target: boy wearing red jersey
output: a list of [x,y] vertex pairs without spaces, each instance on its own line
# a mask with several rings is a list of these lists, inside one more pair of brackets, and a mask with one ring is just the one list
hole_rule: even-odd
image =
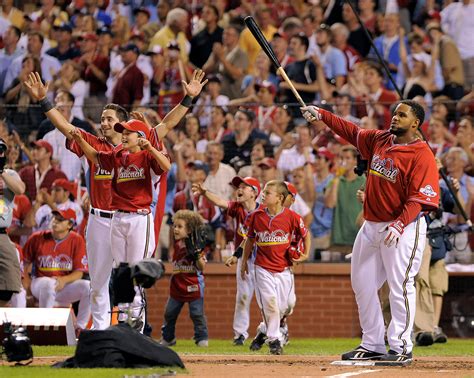
[[39,300],[39,307],[46,308],[53,308],[55,303],[68,304],[79,301],[76,329],[85,329],[91,314],[89,295],[90,287],[90,282],[82,279],[83,273],[88,271],[85,244],[84,238],[72,230],[76,219],[76,213],[71,209],[53,211],[53,219],[50,230],[36,232],[28,239],[24,247],[24,271],[28,273],[30,264],[34,265],[32,281],[25,273],[24,282],[26,291],[30,286],[33,296]]
[[[170,162],[167,156],[154,148],[148,139],[150,130],[147,125],[138,120],[131,120],[127,122],[116,123],[114,127],[115,131],[122,133],[122,145],[109,152],[97,152],[83,137],[81,132],[76,129],[71,130],[71,135],[91,162],[112,173],[112,190],[111,209],[115,211],[113,215],[110,235],[111,249],[114,261],[117,266],[123,261],[132,264],[152,255],[154,248],[153,218],[150,209],[153,197],[153,176],[162,174],[170,169]],[[132,305],[132,323],[138,330],[143,330],[145,322],[144,300],[142,291],[137,286],[135,298]],[[128,319],[127,311],[128,305],[119,305],[120,312],[118,321],[124,321]]]
[[280,321],[294,306],[295,298],[293,289],[294,279],[290,269],[291,262],[288,256],[288,250],[293,238],[303,238],[305,246],[305,255],[309,255],[310,243],[310,236],[301,218],[294,212],[283,206],[285,200],[289,194],[288,188],[283,181],[272,180],[267,183],[263,192],[263,206],[251,214],[248,224],[248,239],[245,244],[241,270],[241,275],[244,280],[248,270],[247,260],[256,244],[255,273],[255,287],[257,302],[261,310],[266,328],[267,340],[272,354],[282,354]]
[[170,280],[170,296],[167,303],[164,316],[164,324],[162,327],[162,338],[160,342],[163,345],[170,346],[176,344],[175,331],[176,321],[185,303],[189,303],[189,308],[190,316],[193,322],[195,332],[194,339],[197,346],[204,347],[208,347],[208,335],[207,322],[204,313],[204,305],[203,301],[204,291],[204,278],[202,273],[206,262],[205,258],[202,253],[198,251],[194,251],[194,247],[190,241],[191,236],[204,224],[204,220],[198,213],[188,210],[179,210],[173,217],[173,231],[175,243],[174,253],[172,258],[173,266],[173,273]]

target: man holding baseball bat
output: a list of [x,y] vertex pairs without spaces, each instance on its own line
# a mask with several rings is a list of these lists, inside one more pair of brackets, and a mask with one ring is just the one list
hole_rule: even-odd
[[[389,130],[362,130],[356,125],[315,106],[301,107],[304,118],[311,123],[323,122],[337,134],[358,148],[363,158],[369,161],[364,206],[364,223],[358,234],[352,251],[351,280],[359,311],[360,322],[363,333],[361,345],[342,355],[342,360],[380,360],[389,364],[406,365],[412,362],[412,344],[411,335],[414,319],[416,298],[414,278],[419,269],[426,240],[426,223],[421,213],[437,209],[439,200],[438,173],[434,157],[427,144],[418,138],[417,130],[424,120],[424,110],[418,103],[411,101],[401,101],[394,111]],[[387,330],[389,349],[387,354],[384,339],[385,328],[377,291],[386,280],[390,288],[390,303],[392,320]]]

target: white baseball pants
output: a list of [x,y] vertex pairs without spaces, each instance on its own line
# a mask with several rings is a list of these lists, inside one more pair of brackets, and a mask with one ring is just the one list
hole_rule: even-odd
[[[125,262],[133,264],[138,262],[145,258],[151,257],[155,249],[153,216],[151,213],[145,215],[134,213],[127,213],[116,211],[112,219],[111,236],[112,254],[116,268],[121,262]],[[144,317],[144,309],[145,303],[140,289],[135,287],[136,294],[132,305],[132,317]],[[127,304],[119,304],[119,309],[123,311],[130,306]],[[118,320],[124,320],[128,317],[121,315]]]
[[242,278],[240,273],[242,262],[242,258],[238,258],[236,274],[237,287],[235,309],[234,311],[233,328],[235,339],[241,335],[243,335],[246,339],[249,337],[248,330],[250,322],[250,306],[254,294],[255,286],[254,278],[255,280],[254,263],[250,257],[247,263],[249,272],[244,281]]
[[88,220],[86,232],[86,245],[91,289],[90,296],[93,324],[93,328],[97,330],[103,330],[109,327],[111,322],[111,308],[109,292],[109,283],[113,265],[110,236],[112,220],[111,218],[101,217],[100,214],[112,214],[111,212],[94,209],[94,214],[90,213]]
[[87,327],[91,313],[91,309],[89,296],[90,290],[90,282],[86,280],[80,279],[65,285],[65,287],[60,291],[56,292],[55,287],[57,282],[55,278],[47,277],[40,277],[38,278],[34,278],[31,283],[31,291],[34,297],[38,299],[40,308],[52,308],[56,305],[60,305],[62,306],[69,305],[74,302],[79,301],[77,320],[77,327],[83,329]]
[[416,295],[414,283],[414,278],[419,270],[426,241],[426,223],[423,217],[407,225],[398,242],[398,246],[386,247],[384,243],[387,231],[380,232],[390,223],[365,221],[356,238],[352,253],[351,266],[351,282],[358,306],[360,323],[363,332],[361,345],[369,350],[381,353],[386,353],[384,338],[385,329],[382,312],[377,292],[386,280],[390,289],[389,299],[392,319],[387,330],[388,341],[391,349],[399,353],[408,353],[412,351],[413,345],[411,338],[416,306]]
[[261,311],[266,330],[267,339],[269,342],[277,339],[282,340],[282,335],[280,329],[280,320],[286,315],[291,315],[296,302],[296,298],[294,286],[294,276],[289,267],[279,273],[273,273],[255,264],[255,293],[257,301]]
[[27,302],[27,297],[25,289],[22,287],[19,293],[14,293],[11,298],[10,303],[11,307],[18,308],[26,308]]

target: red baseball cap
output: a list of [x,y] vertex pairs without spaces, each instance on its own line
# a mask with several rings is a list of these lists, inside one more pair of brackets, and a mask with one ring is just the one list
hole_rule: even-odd
[[261,189],[259,181],[256,178],[252,177],[248,177],[242,178],[238,176],[235,176],[231,181],[231,185],[235,187],[236,188],[238,188],[241,183],[243,183],[251,187],[257,192],[257,198],[260,194]]
[[96,34],[92,33],[84,33],[84,34],[80,36],[80,39],[89,41],[93,41],[97,42],[99,38]]
[[63,218],[64,220],[68,220],[74,223],[75,223],[76,219],[76,213],[73,209],[69,208],[68,209],[52,211],[52,215],[55,216],[59,216]]
[[271,168],[275,168],[277,167],[277,163],[276,163],[275,159],[271,158],[265,158],[257,165],[260,167],[265,166],[263,167]]
[[316,152],[318,156],[326,158],[326,160],[331,161],[333,161],[335,157],[335,156],[330,150],[325,147],[321,147],[319,148],[318,148],[317,152]]
[[76,197],[77,188],[76,184],[65,179],[59,178],[61,179],[56,179],[52,184],[51,188],[59,187],[71,193],[75,199]]
[[45,140],[41,139],[36,141],[31,142],[31,146],[33,147],[44,148],[51,154],[51,158],[53,155],[53,148],[51,144]]
[[291,183],[287,181],[284,181],[285,185],[286,185],[288,190],[293,197],[296,197],[297,193],[298,193],[296,187]]
[[273,95],[277,94],[276,93],[276,88],[274,84],[267,80],[265,80],[260,83],[257,83],[254,85],[255,91],[256,89],[257,93],[260,88],[265,88]]
[[114,126],[114,130],[117,132],[122,133],[124,129],[126,129],[133,132],[137,132],[141,137],[148,138],[149,136],[150,130],[148,126],[143,122],[135,119],[131,119],[130,121],[117,123]]

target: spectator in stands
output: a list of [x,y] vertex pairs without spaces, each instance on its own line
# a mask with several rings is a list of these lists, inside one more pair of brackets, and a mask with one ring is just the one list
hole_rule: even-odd
[[269,59],[266,54],[262,50],[257,54],[256,58],[254,74],[245,76],[242,82],[242,93],[244,97],[249,96],[256,94],[255,85],[264,82],[270,82],[277,88],[279,84],[279,80],[277,76],[271,72],[271,63]]
[[358,125],[360,124],[360,119],[352,115],[352,106],[353,100],[350,95],[342,93],[342,94],[338,93],[335,97],[335,104],[336,102],[335,110],[335,114],[341,117]]
[[226,135],[230,134],[232,132],[226,128],[226,112],[223,106],[212,106],[210,116],[210,122],[205,129],[204,135],[202,139],[197,143],[197,147],[198,151],[203,152],[210,141],[221,142],[222,138]]
[[314,183],[313,168],[312,164],[306,164],[302,167],[299,167],[294,169],[291,173],[292,182],[297,190],[297,192],[302,198],[308,207],[311,209],[313,208],[316,194],[315,191]]
[[344,23],[348,28],[350,32],[347,42],[351,46],[356,50],[357,50],[362,57],[366,57],[369,53],[371,45],[364,31],[360,25],[351,7],[348,3],[344,2],[342,10],[342,16]]
[[55,1],[47,0],[46,1],[42,1],[39,9],[31,13],[30,17],[34,25],[34,29],[40,33],[44,36],[49,36],[52,26],[56,24],[66,23],[70,20],[68,14],[55,4]]
[[347,65],[344,53],[339,49],[331,45],[332,39],[332,33],[331,28],[327,25],[321,24],[316,33],[316,40],[320,51],[319,58],[323,67],[325,76],[336,89],[340,89],[345,82],[347,74]]
[[22,50],[18,48],[18,43],[21,36],[21,30],[14,26],[10,26],[6,31],[3,36],[3,49],[0,50],[0,90],[3,94],[4,82],[8,69],[14,60],[22,54]]
[[391,117],[390,106],[399,99],[396,94],[383,86],[383,72],[381,67],[377,63],[371,62],[365,63],[364,83],[368,92],[356,99],[356,116],[360,118],[367,115],[372,118],[376,118],[380,129],[384,129],[389,127]]
[[470,36],[472,36],[474,32],[474,28],[472,21],[474,18],[474,2],[471,0],[464,0],[457,2],[453,2],[444,8],[441,12],[441,21],[442,29],[453,39],[457,46],[463,63],[465,80],[464,81],[464,87],[466,90],[470,90],[474,84],[474,48]]
[[78,332],[87,327],[91,313],[89,294],[90,290],[90,281],[82,279],[84,274],[88,272],[85,243],[83,237],[72,230],[76,220],[76,215],[72,209],[62,211],[55,211],[50,230],[35,233],[29,238],[24,248],[24,258],[25,272],[31,272],[30,264],[34,266],[32,279],[30,280],[28,274],[25,274],[25,289],[30,289],[34,297],[39,300],[39,308],[53,308],[56,304],[68,305],[79,300],[79,304],[76,328]]
[[156,8],[158,20],[157,23],[160,29],[166,26],[166,21],[167,15],[169,12],[173,7],[173,0],[159,0],[157,4],[157,10]]
[[124,64],[124,68],[120,72],[114,87],[113,92],[112,102],[120,105],[129,110],[140,105],[143,94],[144,77],[137,65],[137,59],[140,53],[138,47],[135,45],[130,43],[120,48],[121,57]]
[[358,8],[360,13],[360,17],[363,22],[364,26],[374,35],[376,30],[375,31],[376,25],[376,14],[374,10],[376,5],[375,0],[358,0]]
[[227,164],[221,163],[224,156],[224,149],[221,143],[212,141],[207,144],[205,154],[207,163],[209,167],[209,173],[204,183],[204,186],[220,197],[226,200],[230,200],[233,190],[229,184],[236,175],[235,169]]
[[25,22],[24,17],[24,13],[17,8],[13,6],[14,0],[3,0],[2,3],[0,17],[8,21],[14,26],[20,30],[22,30]]
[[202,11],[201,18],[205,23],[205,28],[193,36],[190,42],[191,48],[189,56],[189,60],[195,67],[202,68],[207,61],[212,52],[214,43],[222,43],[223,29],[218,25],[219,17],[219,10],[213,5],[205,5]]
[[446,141],[445,136],[448,131],[446,120],[442,118],[437,118],[435,115],[430,118],[428,129],[428,134],[429,144],[434,153],[435,153],[436,157],[440,158],[450,149],[450,144]]
[[117,15],[113,21],[111,25],[111,30],[113,34],[114,46],[122,46],[129,42],[130,33],[130,29],[129,22],[127,17],[122,15]]
[[57,93],[59,91],[68,92],[74,97],[74,103],[71,110],[73,116],[81,120],[85,120],[83,109],[84,101],[88,94],[87,86],[84,80],[81,79],[80,72],[75,64],[71,61],[66,61],[63,65],[51,86],[52,90]]
[[226,164],[234,165],[236,160],[242,161],[246,165],[250,165],[250,156],[253,145],[255,139],[261,139],[268,140],[267,135],[252,127],[255,120],[255,115],[253,112],[243,109],[239,109],[235,114],[234,118],[235,122],[233,132],[227,135],[221,140],[224,147],[224,157],[222,162]]
[[460,120],[458,125],[458,129],[456,135],[456,145],[462,148],[466,153],[468,157],[470,170],[474,169],[474,153],[473,155],[474,147],[474,128],[473,120],[471,116],[463,116]]
[[354,168],[357,163],[357,151],[355,147],[349,145],[343,147],[339,155],[338,163],[336,169],[336,176],[332,181],[327,191],[325,198],[325,206],[334,210],[331,238],[331,249],[345,253],[350,253],[359,228],[356,223],[357,218],[362,209],[362,204],[355,200],[357,191],[365,185],[365,176],[359,176],[354,173]]
[[[288,41],[278,32],[273,34],[273,38],[271,40],[271,46],[274,51],[276,56],[282,67],[286,67],[286,66],[291,63],[295,60],[288,52]],[[276,75],[276,68],[271,65],[270,70],[272,74]]]
[[90,15],[95,19],[97,23],[97,27],[100,28],[104,26],[110,26],[112,22],[112,20],[109,14],[108,14],[98,6],[98,4],[97,0],[84,0],[85,10],[86,10],[86,14]]
[[52,80],[54,75],[60,70],[61,66],[60,62],[55,58],[49,55],[42,53],[44,39],[43,35],[37,32],[31,32],[28,36],[27,52],[13,60],[11,65],[8,70],[5,78],[3,91],[5,94],[6,89],[10,88],[14,79],[18,77],[22,69],[22,63],[24,58],[28,55],[33,57],[39,60],[41,65],[42,78],[47,82]]
[[72,209],[76,215],[76,222],[74,229],[81,224],[84,216],[81,206],[77,203],[75,201],[77,194],[77,185],[65,179],[56,179],[52,185],[50,194],[46,189],[41,189],[37,194],[36,199],[31,209],[28,213],[26,217],[25,223],[28,227],[32,227],[34,232],[39,231],[47,230],[50,226],[53,216],[54,211]]
[[166,25],[159,30],[154,36],[150,42],[150,50],[156,45],[161,46],[164,50],[172,41],[176,41],[179,48],[182,61],[186,63],[188,62],[190,45],[186,37],[186,33],[188,26],[188,12],[181,8],[174,8],[167,13],[166,20]]
[[210,122],[211,114],[213,108],[217,106],[221,108],[225,106],[229,103],[229,99],[227,96],[220,94],[221,90],[221,82],[220,78],[216,74],[207,76],[208,83],[205,88],[205,96],[201,95],[198,100],[194,109],[194,113],[199,116],[200,123],[203,128],[207,128]]
[[[6,104],[11,105],[7,108],[6,119],[10,128],[16,130],[22,139],[26,140],[31,132],[36,129],[44,117],[40,108],[31,106],[30,105],[36,104],[36,101],[31,100],[26,90],[23,85],[29,74],[36,71],[41,75],[41,68],[39,60],[32,56],[27,55],[21,59],[21,70],[16,78],[10,83],[5,92],[5,100]],[[16,58],[12,64],[18,63]]]
[[57,46],[48,50],[47,50],[46,54],[54,57],[59,60],[61,64],[68,60],[75,59],[81,55],[80,51],[76,47],[72,42],[72,33],[73,29],[68,23],[63,23],[57,26],[53,26],[53,32],[55,35],[55,41],[57,42]]
[[312,251],[309,258],[310,262],[315,257],[314,252],[319,252],[323,250],[327,250],[330,246],[333,212],[333,208],[328,208],[325,204],[325,197],[330,185],[335,176],[330,171],[331,166],[335,157],[326,147],[320,147],[317,151],[315,161],[313,165],[314,173],[315,200],[312,208],[313,220],[310,227],[313,238],[312,243]]
[[[399,38],[400,22],[399,14],[395,13],[387,13],[384,18],[384,33],[375,39],[374,42],[375,47],[386,62],[395,81],[397,80],[398,66],[401,60],[400,55],[400,43],[406,44],[406,40],[405,36],[402,40]],[[373,49],[372,48],[368,56],[374,59],[378,59]],[[387,84],[387,89],[393,90],[394,87],[390,80]]]
[[360,127],[361,129],[372,130],[377,130],[378,128],[378,126],[376,120],[367,116],[364,116],[360,121]]
[[462,98],[464,94],[464,69],[459,50],[454,41],[447,35],[443,33],[439,24],[434,22],[427,25],[427,31],[433,47],[437,46],[437,50],[439,51],[439,62],[441,66],[443,76],[445,85],[443,89],[443,94],[455,100],[458,100]]
[[98,31],[96,31],[98,37],[97,50],[97,55],[99,56],[103,56],[108,57],[110,54],[113,47],[113,34],[110,28],[104,27],[96,30]]
[[195,160],[199,160],[197,155],[195,142],[191,138],[186,138],[181,141],[173,146],[173,151],[175,154],[175,161],[172,165],[172,170],[175,163],[175,167],[177,184],[175,192],[183,189],[187,179],[188,164],[194,162]]
[[156,33],[159,29],[158,24],[150,22],[151,14],[149,10],[145,7],[140,7],[135,9],[134,9],[133,13],[134,17],[134,24],[132,27],[131,32],[132,34],[139,33],[143,33],[147,46],[150,40]]
[[431,116],[439,118],[444,119],[448,126],[450,133],[455,129],[455,120],[454,122],[455,114],[455,107],[453,101],[449,97],[442,95],[433,98],[432,104],[432,111]]
[[77,38],[83,35],[93,33],[96,31],[97,27],[96,23],[93,17],[89,14],[78,14],[75,18],[73,33],[73,37]]
[[309,46],[307,52],[308,56],[316,55],[320,55],[320,50],[317,45],[316,38],[316,32],[320,25],[322,20],[317,20],[312,14],[308,14],[303,17],[302,21],[303,25],[303,32],[307,37],[309,42]]
[[35,201],[38,189],[45,188],[49,191],[51,188],[53,182],[57,179],[62,178],[67,180],[66,175],[61,170],[56,167],[52,166],[51,161],[53,153],[53,148],[49,143],[43,140],[37,140],[31,144],[33,148],[32,151],[33,161],[31,162],[35,165],[30,165],[23,168],[19,171],[19,174],[26,187],[25,193],[31,201]]
[[219,73],[221,76],[222,88],[221,93],[227,96],[230,100],[240,97],[242,80],[248,68],[249,61],[247,55],[239,46],[239,38],[240,32],[237,26],[230,25],[224,29],[222,43],[214,43],[212,53],[206,63],[204,64],[203,69],[206,73]]
[[291,134],[292,142],[294,145],[290,148],[280,148],[276,151],[275,155],[277,162],[277,168],[282,172],[286,180],[294,169],[313,163],[315,159],[315,157],[312,151],[311,141],[312,139],[310,130],[306,124],[302,125],[298,125],[295,129],[296,133]]
[[360,55],[358,51],[348,44],[348,40],[350,32],[346,25],[339,23],[331,25],[330,29],[332,34],[332,43],[334,47],[342,51],[345,57],[346,63],[347,72],[354,70],[354,65],[360,61]]

